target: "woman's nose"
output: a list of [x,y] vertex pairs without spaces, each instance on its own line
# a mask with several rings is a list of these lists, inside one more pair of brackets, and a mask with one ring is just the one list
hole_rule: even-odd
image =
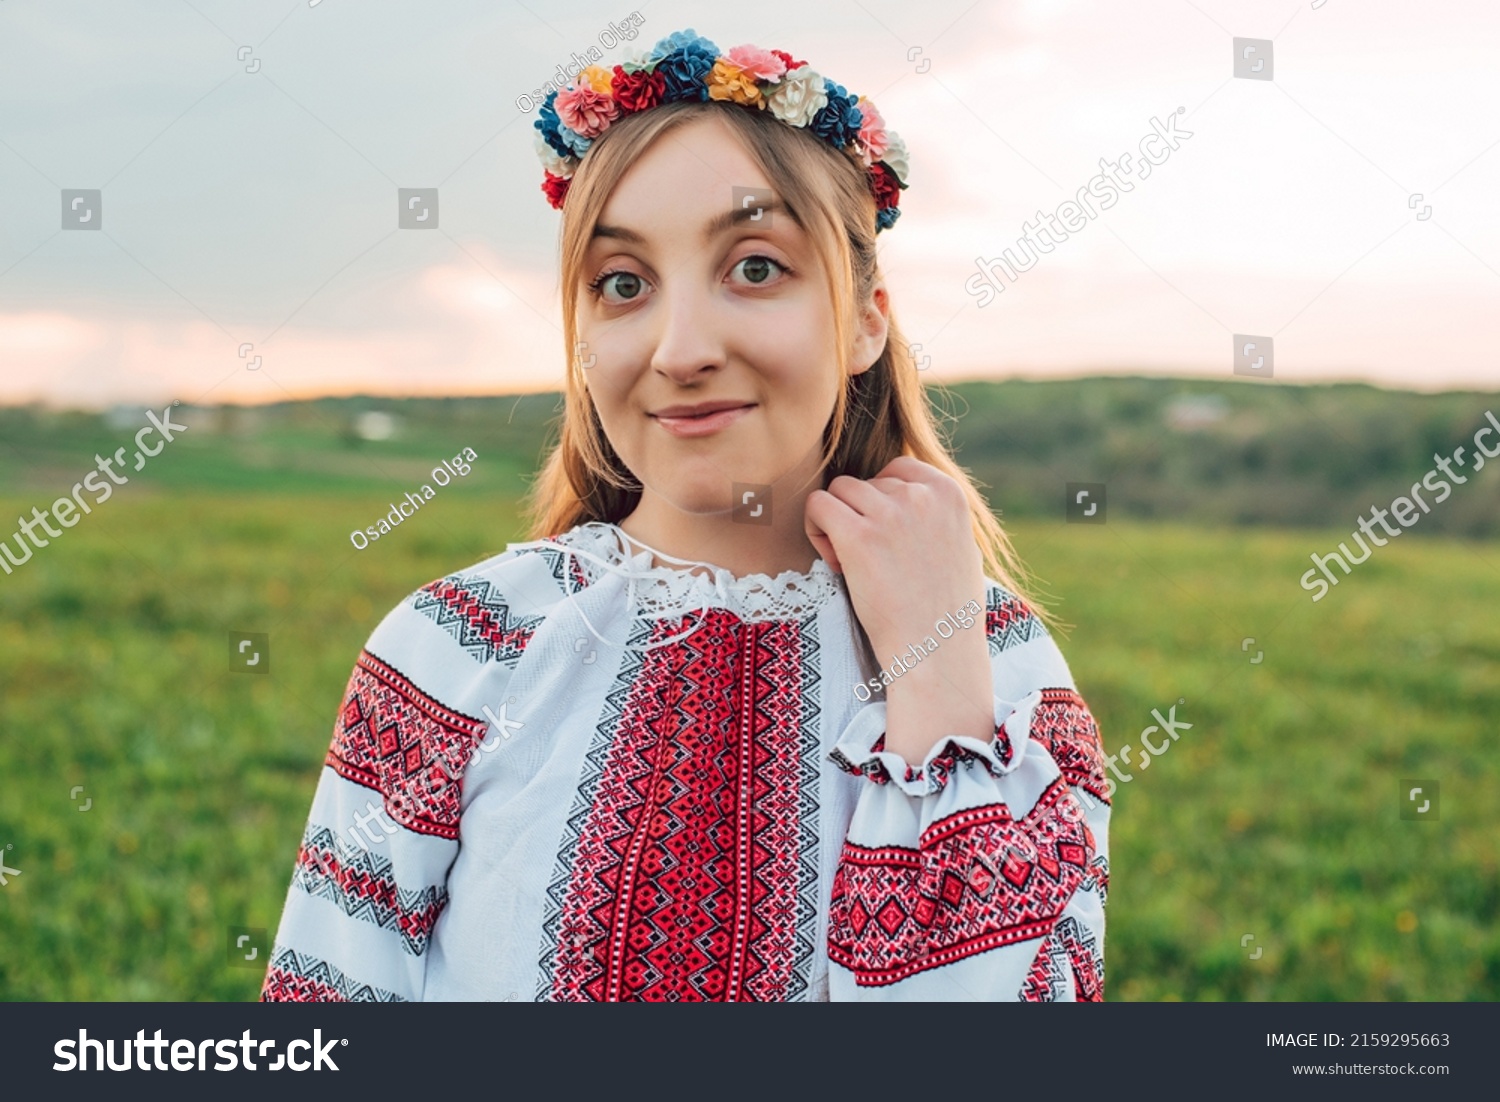
[[711,298],[680,278],[672,287],[663,289],[657,296],[657,322],[656,343],[651,362],[651,369],[681,385],[689,384],[704,372],[722,368],[725,363],[724,345]]

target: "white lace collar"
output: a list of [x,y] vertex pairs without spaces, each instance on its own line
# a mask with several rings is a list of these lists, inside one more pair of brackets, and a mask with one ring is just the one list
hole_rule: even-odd
[[[653,617],[674,617],[705,608],[724,608],[747,622],[799,620],[817,612],[826,601],[843,593],[842,580],[822,558],[815,560],[809,572],[783,571],[774,578],[760,572],[737,577],[726,569],[710,563],[676,558],[636,540],[613,523],[587,522],[553,538],[518,546],[550,547],[572,557],[591,585],[606,573],[615,573],[630,581],[639,613]],[[653,557],[685,566],[652,565]]]

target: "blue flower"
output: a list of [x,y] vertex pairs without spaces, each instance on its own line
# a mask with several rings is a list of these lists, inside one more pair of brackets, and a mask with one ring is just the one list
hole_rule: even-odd
[[584,137],[565,125],[558,122],[558,133],[560,138],[568,147],[570,155],[581,158],[586,153],[593,143],[593,139]]
[[554,106],[554,102],[557,96],[557,90],[548,92],[539,110],[539,117],[533,124],[550,147],[560,156],[572,156],[576,155],[561,135],[562,124]]
[[857,105],[857,96],[850,95],[843,86],[825,78],[825,88],[828,98],[827,104],[815,114],[808,127],[821,139],[837,148],[841,149],[858,134],[863,117]]
[[877,232],[889,228],[897,221],[901,213],[900,208],[896,207],[888,207],[877,211]]
[[718,56],[693,49],[683,49],[666,55],[658,64],[656,70],[664,77],[663,103],[686,100],[706,100],[710,98],[706,78],[713,68]]
[[676,32],[657,42],[648,58],[649,63],[653,65],[660,62],[672,53],[680,51],[707,54],[712,62],[719,56],[719,49],[713,42],[699,35],[692,28]]

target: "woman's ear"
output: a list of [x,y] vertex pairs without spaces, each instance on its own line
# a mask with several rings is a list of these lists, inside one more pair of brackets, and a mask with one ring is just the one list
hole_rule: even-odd
[[851,374],[859,374],[869,369],[879,358],[886,346],[889,326],[888,315],[889,308],[888,295],[883,279],[876,281],[869,300],[861,307],[850,363]]

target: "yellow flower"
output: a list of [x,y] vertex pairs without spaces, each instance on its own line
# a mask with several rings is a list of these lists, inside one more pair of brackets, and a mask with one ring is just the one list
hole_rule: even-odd
[[710,98],[716,100],[729,100],[738,104],[765,109],[766,103],[753,75],[726,59],[721,58],[716,61],[707,79]]
[[586,82],[596,92],[607,95],[612,95],[612,71],[597,65],[591,65],[580,71],[576,82]]

